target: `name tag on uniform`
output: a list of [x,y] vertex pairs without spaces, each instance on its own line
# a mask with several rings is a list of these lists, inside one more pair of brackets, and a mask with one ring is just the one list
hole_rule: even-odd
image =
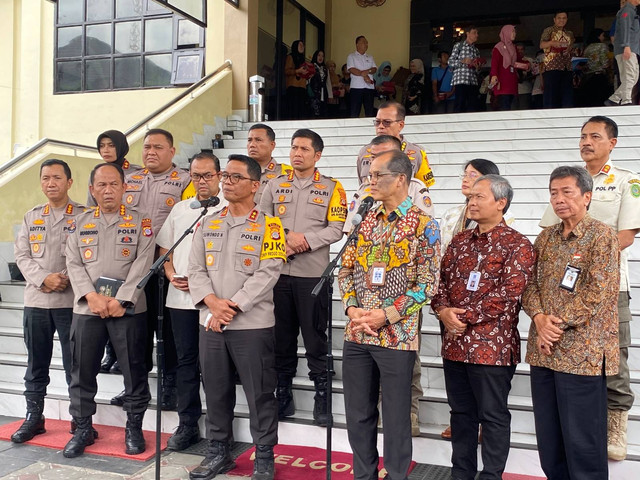
[[467,284],[466,289],[469,291],[477,291],[479,287],[479,283],[481,276],[480,272],[478,271],[472,271],[470,274]]
[[563,277],[560,283],[560,287],[571,292],[575,291],[575,286],[577,282],[581,269],[577,267],[567,264]]
[[385,282],[386,272],[386,264],[383,262],[374,262],[370,270],[370,284],[373,286],[384,286]]

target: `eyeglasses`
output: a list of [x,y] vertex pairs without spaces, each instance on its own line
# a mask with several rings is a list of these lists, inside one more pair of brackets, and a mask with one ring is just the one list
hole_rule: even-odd
[[210,181],[215,178],[219,176],[219,173],[204,173],[206,174],[191,173],[190,176],[193,182],[196,183],[201,182],[199,181],[203,179],[206,181]]
[[463,180],[466,178],[473,180],[480,177],[481,175],[475,172],[466,172],[464,173],[459,175],[459,177],[462,181]]
[[402,173],[396,172],[375,172],[367,174],[367,177],[370,182],[374,180],[378,181],[381,177],[396,175],[400,175]]
[[251,177],[246,177],[239,174],[231,174],[224,172],[220,174],[221,181],[224,183],[229,179],[229,183],[233,184],[237,184],[241,180],[246,180],[257,181],[250,178]]
[[387,120],[373,119],[373,122],[374,126],[378,126],[381,124],[385,127],[387,128],[391,126],[393,123],[403,121],[401,120]]

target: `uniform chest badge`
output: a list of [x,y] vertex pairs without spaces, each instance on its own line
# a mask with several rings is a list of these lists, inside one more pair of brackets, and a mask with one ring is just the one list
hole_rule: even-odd
[[284,215],[286,212],[286,206],[284,205],[279,205],[278,208],[278,214],[280,215]]
[[633,197],[635,198],[639,198],[640,196],[640,185],[636,183],[632,183],[634,184],[631,184],[630,192]]
[[122,256],[125,257],[129,257],[131,252],[130,253],[130,249],[127,248],[123,248],[121,251]]
[[354,200],[352,200],[349,207],[349,211],[353,211],[355,207],[356,203],[356,201]]
[[286,200],[286,196],[284,195],[280,195],[278,198],[278,202],[284,202]]
[[82,229],[91,229],[96,227],[96,224],[90,223],[83,225]]
[[152,230],[150,226],[146,226],[148,227],[143,227],[142,231],[144,236],[149,237],[153,235],[153,234]]
[[36,225],[42,225],[44,224],[44,220],[42,219],[37,219],[33,221],[33,224]]
[[281,187],[284,188],[289,188],[293,185],[291,183],[285,182],[278,185]]
[[245,231],[250,232],[258,232],[261,226],[260,224],[254,222],[250,222],[248,227],[245,230]]
[[121,242],[124,244],[129,244],[133,242],[133,241],[132,237],[128,236],[125,236],[121,238]]
[[175,179],[179,177],[179,176],[178,172],[174,170],[171,174],[170,177],[173,179]]
[[318,197],[314,197],[312,201],[317,204],[321,205],[324,204],[324,200]]
[[136,227],[137,224],[128,222],[126,222],[118,225],[119,227],[124,228],[131,228]]
[[253,246],[249,245],[245,245],[241,248],[246,251],[251,251],[251,252],[255,251],[255,248]]
[[280,235],[280,226],[276,223],[272,223],[268,225],[270,230],[270,238],[273,240],[280,240],[281,236]]
[[127,204],[131,204],[133,201],[133,197],[134,199],[133,195],[129,194],[129,196],[128,194],[125,200]]
[[82,242],[87,245],[89,245],[93,243],[95,239],[90,237],[91,238],[82,238],[81,241]]
[[276,175],[274,174],[268,173],[270,174],[266,174],[266,178],[268,179],[272,179],[276,177]]
[[245,266],[250,267],[253,263],[252,259],[250,258],[245,258],[243,262]]
[[171,207],[175,204],[175,200],[171,197],[168,197],[165,202],[167,206]]
[[326,189],[327,187],[326,185],[320,184],[314,184],[314,188],[319,189]]
[[213,247],[213,241],[209,241],[206,245],[207,250],[208,249],[212,249]]
[[32,249],[33,253],[38,253],[40,250],[40,244],[36,243],[32,245]]
[[613,183],[615,179],[615,175],[614,174],[610,174],[604,181],[603,183],[605,184],[609,184]]
[[88,260],[92,258],[93,256],[93,250],[91,249],[86,249],[83,254],[85,259]]
[[144,177],[140,175],[133,175],[132,174],[131,179],[139,180],[142,180]]
[[214,263],[214,257],[212,254],[208,254],[206,257],[206,265],[208,266],[212,266]]

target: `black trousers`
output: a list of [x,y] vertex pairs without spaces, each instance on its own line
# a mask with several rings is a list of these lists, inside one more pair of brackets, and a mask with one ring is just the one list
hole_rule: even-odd
[[374,100],[374,94],[375,90],[364,88],[360,89],[356,88],[350,88],[350,117],[357,118],[360,116],[361,107],[364,106],[365,117],[374,117],[374,112],[373,108]]
[[607,402],[606,379],[605,375],[595,376],[576,375],[558,372],[546,368],[531,366],[530,377],[537,442],[542,469],[549,480],[608,480],[607,439]]
[[180,422],[192,426],[196,426],[203,410],[200,397],[199,336],[199,310],[175,309],[169,308],[170,312],[173,334],[177,355],[177,372],[176,376],[177,396],[177,409]]
[[289,86],[286,90],[286,98],[287,118],[293,120],[307,118],[307,112],[308,96],[306,88],[302,87]]
[[309,376],[311,380],[325,375],[326,368],[328,308],[327,287],[326,283],[317,298],[311,297],[311,293],[320,278],[306,278],[281,275],[274,288],[274,298],[276,322],[275,328],[276,348],[276,370],[278,374],[290,377],[295,377],[298,361],[297,354],[298,334],[301,329],[305,348],[305,354],[310,371]]
[[150,396],[147,372],[144,359],[144,352],[141,347],[145,342],[146,332],[145,313],[103,319],[97,316],[73,314],[70,340],[72,357],[71,382],[69,390],[70,394],[70,415],[77,417],[87,417],[96,413],[96,405],[94,399],[97,392],[97,377],[106,340],[110,339],[115,350],[124,377],[125,395],[123,409],[129,413],[141,413],[146,411]]
[[478,110],[478,85],[459,84],[455,86],[455,92],[454,111],[455,113],[474,112]]
[[207,439],[225,442],[229,442],[233,436],[232,426],[236,396],[235,372],[237,371],[248,403],[250,416],[250,431],[255,444],[268,445],[277,445],[277,429],[278,425],[277,404],[275,394],[276,382],[273,328],[249,330],[227,330],[222,333],[207,331],[200,325],[200,359],[207,411],[206,422]]
[[[145,287],[145,293],[147,305],[146,319],[147,325],[147,329],[145,359],[147,371],[150,372],[153,367],[154,334],[157,334],[158,312],[158,281],[157,274],[154,274]],[[164,315],[163,324],[164,356],[164,374],[176,375],[177,357],[176,348],[174,340],[169,309],[165,306],[163,311]],[[165,305],[169,282],[165,277],[163,297],[165,301],[162,305]]]
[[24,377],[25,383],[25,397],[36,398],[41,398],[45,396],[50,382],[49,371],[53,349],[54,334],[57,330],[61,347],[63,364],[67,385],[71,383],[71,364],[70,333],[73,312],[71,308],[47,309],[31,307],[24,307],[23,319],[24,339],[28,355],[27,369]]
[[543,73],[544,90],[543,93],[543,104],[544,108],[569,108],[573,106],[573,73],[569,71],[551,70]]
[[378,399],[380,386],[382,391],[382,413],[384,428],[384,464],[390,480],[406,480],[412,456],[412,444],[410,415],[411,409],[411,381],[416,352],[397,350],[375,346],[363,345],[345,341],[343,349],[343,378],[346,418],[349,442],[353,451],[354,473],[354,480],[371,480],[378,479],[378,468],[379,454],[377,448]]
[[452,479],[473,480],[477,472],[478,428],[482,424],[482,453],[483,469],[479,476],[480,480],[496,479],[501,480],[510,448],[510,428],[511,416],[507,404],[508,395],[511,388],[511,382],[516,366],[499,366],[471,364],[462,362],[443,360],[446,389],[449,404],[451,409],[452,453]]

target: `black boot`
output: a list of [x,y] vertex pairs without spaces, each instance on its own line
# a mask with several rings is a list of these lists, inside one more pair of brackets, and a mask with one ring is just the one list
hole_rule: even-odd
[[[70,428],[69,433],[73,435],[76,431],[77,429],[77,425],[73,417],[70,423]],[[97,430],[93,427],[92,428],[94,434],[94,438],[96,438],[97,439],[99,435]]]
[[231,457],[229,443],[217,441],[210,441],[207,455],[200,465],[190,472],[189,478],[193,480],[197,479],[206,480],[211,479],[219,473],[226,473],[237,466]]
[[329,418],[327,404],[327,380],[326,376],[322,376],[314,379],[315,388],[316,392],[314,397],[313,424],[321,426],[328,426]]
[[124,398],[126,394],[125,390],[123,390],[117,395],[113,397],[110,401],[111,405],[120,406],[122,407],[124,404]]
[[119,362],[116,360],[110,370],[110,373],[115,374],[122,374],[122,371],[119,365]]
[[105,348],[105,355],[100,366],[100,373],[109,373],[111,368],[117,360],[115,350],[112,345],[111,341],[107,341]]
[[267,445],[256,445],[256,448],[254,464],[254,468],[251,480],[273,480],[274,476],[274,457],[273,446]]
[[200,432],[197,423],[194,425],[188,425],[182,422],[181,421],[175,433],[168,439],[167,446],[168,450],[179,451],[184,450],[190,446],[200,442]]
[[176,411],[177,407],[177,398],[176,379],[175,374],[165,374],[163,378],[162,391],[161,404],[162,410],[169,411]]
[[278,383],[276,393],[278,404],[278,418],[281,419],[295,415],[295,405],[292,390],[292,379],[289,375],[278,374]]
[[125,431],[125,452],[129,455],[136,455],[145,451],[146,447],[145,441],[142,430],[142,423],[144,415],[144,412],[140,413],[127,413],[127,421]]
[[92,416],[86,417],[74,417],[74,420],[77,426],[75,433],[70,441],[68,442],[63,451],[63,456],[67,458],[72,458],[77,457],[83,454],[86,447],[94,444],[95,439],[92,424]]
[[25,420],[20,427],[11,437],[11,441],[15,443],[22,443],[32,439],[36,435],[45,433],[45,419],[42,414],[44,406],[44,397],[32,397],[26,399],[27,409]]

